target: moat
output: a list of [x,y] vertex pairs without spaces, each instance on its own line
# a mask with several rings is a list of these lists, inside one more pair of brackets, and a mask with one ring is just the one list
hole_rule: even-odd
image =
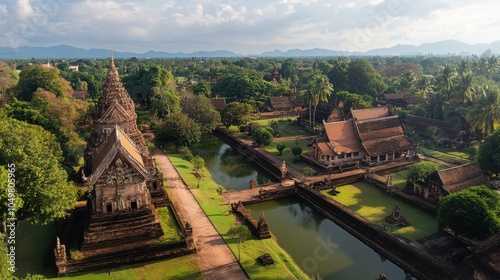
[[[378,254],[372,249],[354,237],[330,220],[324,217],[297,198],[293,197],[259,203],[247,206],[256,218],[264,211],[272,233],[276,238],[281,247],[285,249],[304,272],[310,275],[317,275],[327,279],[376,279],[379,274],[385,274],[391,279],[405,279],[404,271]],[[239,190],[248,189],[251,178],[255,177],[260,185],[271,180],[264,170],[246,160],[242,155],[214,136],[205,134],[202,141],[197,147],[192,149],[193,154],[198,154],[205,159],[205,165],[211,173],[215,181],[229,190]]]

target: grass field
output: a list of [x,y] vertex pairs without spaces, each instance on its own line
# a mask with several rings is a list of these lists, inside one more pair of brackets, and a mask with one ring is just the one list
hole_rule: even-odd
[[164,234],[158,241],[160,243],[165,243],[179,241],[183,240],[182,233],[175,220],[175,218],[171,212],[168,207],[156,207],[157,214],[161,224]]
[[197,264],[196,256],[193,254],[192,254],[172,259],[132,265],[116,267],[111,269],[85,273],[79,273],[55,279],[89,280],[102,280],[106,279],[121,280],[139,280],[162,279],[189,279],[198,280],[205,279]]
[[298,170],[300,170],[305,167],[314,167],[299,158],[299,160],[295,163],[295,157],[292,152],[291,148],[297,145],[303,148],[302,154],[309,152],[309,146],[306,145],[308,141],[304,139],[305,140],[293,140],[280,142],[285,144],[286,147],[281,156],[276,148],[277,142],[272,143],[271,145],[265,148],[266,151],[274,156],[280,160],[285,160],[287,164],[291,165]]
[[391,214],[393,208],[397,203],[401,208],[401,213],[411,224],[410,226],[392,229],[392,233],[399,235],[410,240],[416,240],[426,236],[432,235],[438,231],[438,226],[436,218],[394,198],[384,194],[381,190],[376,187],[364,182],[359,182],[354,184],[342,186],[337,188],[340,193],[335,196],[329,195],[328,190],[322,191],[322,193],[343,204],[356,213],[376,224],[383,225],[385,217]]
[[442,148],[430,149],[423,147],[419,147],[419,151],[424,154],[441,160],[447,162],[455,164],[464,164],[472,162],[469,158],[469,154],[468,153],[464,151],[460,151],[452,149]]
[[[209,172],[203,167],[203,177],[200,183],[200,188],[192,188],[199,183],[193,173],[193,168],[191,163],[184,160],[180,154],[169,154],[170,159],[188,186],[192,187],[191,190],[204,211],[236,256],[238,255],[237,240],[228,236],[226,233],[236,222],[235,217],[229,212],[230,208],[226,200],[216,191],[222,187],[214,182],[211,177]],[[260,240],[255,238],[241,243],[241,264],[245,270],[252,279],[309,279],[298,267],[293,261],[291,257],[280,247],[274,239],[270,239]],[[264,253],[269,253],[273,258],[275,262],[273,265],[263,266],[258,262],[257,258]]]

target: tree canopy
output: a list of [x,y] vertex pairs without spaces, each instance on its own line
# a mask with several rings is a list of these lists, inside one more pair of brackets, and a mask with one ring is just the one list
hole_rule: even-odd
[[231,102],[220,112],[222,124],[229,128],[231,125],[237,126],[244,125],[251,120],[251,114],[254,110],[250,104],[235,102]]
[[469,237],[480,239],[484,239],[499,231],[500,231],[500,195],[484,186],[478,186],[446,196],[440,203],[437,215],[440,227],[450,227],[455,233],[465,235]]
[[67,83],[67,82],[59,76],[59,70],[57,69],[45,68],[39,65],[31,65],[23,68],[23,69],[19,75],[19,80],[17,84],[14,89],[15,96],[20,100],[25,101],[29,101],[32,99],[33,93],[37,91],[40,88],[49,91],[53,93],[57,96],[63,96],[65,87],[63,81]]
[[161,124],[157,127],[156,132],[156,137],[158,141],[166,143],[172,143],[177,147],[190,146],[194,144],[198,143],[201,137],[201,133],[200,126],[185,114],[180,112],[170,114],[168,118]]
[[67,211],[73,208],[76,200],[76,189],[71,183],[67,182],[68,175],[60,165],[62,153],[54,135],[37,125],[33,125],[13,119],[2,117],[0,121],[0,165],[15,164],[16,193],[22,201],[23,205],[17,212],[18,217],[34,223],[46,223],[65,216]]
[[497,129],[494,133],[487,136],[482,144],[480,145],[478,157],[478,162],[482,168],[488,170],[493,173],[498,174],[500,171],[500,129]]
[[221,117],[219,112],[215,110],[209,98],[204,95],[195,95],[189,92],[185,92],[180,98],[180,102],[183,112],[200,125],[201,131],[203,133],[210,133],[216,129],[221,123]]
[[425,162],[420,162],[413,164],[409,167],[406,179],[410,182],[423,181],[432,173],[438,170],[439,165],[433,162],[423,161]]

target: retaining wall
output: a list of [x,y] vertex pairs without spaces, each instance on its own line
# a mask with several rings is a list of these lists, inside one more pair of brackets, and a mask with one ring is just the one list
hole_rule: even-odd
[[355,213],[343,205],[308,187],[298,186],[297,195],[312,207],[333,221],[354,236],[403,269],[419,279],[455,279],[454,267],[440,259],[434,257],[390,233],[386,231],[380,226],[374,224]]

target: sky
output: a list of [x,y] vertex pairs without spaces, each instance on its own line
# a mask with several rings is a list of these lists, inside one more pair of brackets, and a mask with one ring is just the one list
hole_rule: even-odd
[[52,46],[64,44],[86,49],[99,48],[142,53],[150,50],[172,52],[183,52],[227,50],[240,54],[259,54],[266,51],[321,48],[340,51],[364,51],[404,44],[419,45],[425,43],[452,39],[471,44],[492,42],[500,40],[500,0],[359,0],[351,1],[321,0],[109,0],[0,0],[0,47],[39,46]]

